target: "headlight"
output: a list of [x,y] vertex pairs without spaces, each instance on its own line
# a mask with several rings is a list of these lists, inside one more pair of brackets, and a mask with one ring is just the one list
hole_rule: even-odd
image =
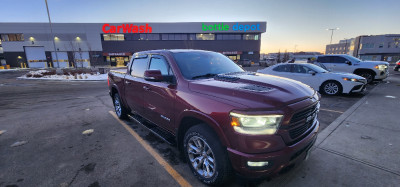
[[236,132],[237,132],[245,134],[262,135],[260,134],[268,135],[275,134],[275,133],[279,127],[281,121],[283,117],[283,115],[245,115],[232,112],[230,113],[231,119],[231,124]]
[[362,79],[358,79],[352,78],[343,77],[342,79],[346,81],[360,82],[362,82]]
[[388,67],[385,65],[376,65],[375,68],[379,70],[383,70],[382,71],[386,69]]

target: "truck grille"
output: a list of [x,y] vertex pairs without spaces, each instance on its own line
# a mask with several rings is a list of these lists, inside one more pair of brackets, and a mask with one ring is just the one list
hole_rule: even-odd
[[309,108],[294,114],[292,118],[291,119],[290,123],[292,124],[297,122],[303,119],[305,119],[309,116],[311,115],[319,109],[319,103]]
[[300,136],[310,128],[311,128],[312,124],[313,124],[314,120],[311,120],[311,121],[304,123],[306,124],[300,125],[300,126],[293,129],[289,130],[289,134],[292,139],[295,139]]
[[[289,134],[291,139],[296,139],[303,135],[305,132],[311,128],[314,122],[315,117],[317,114],[319,110],[319,105],[320,107],[319,101],[318,103],[309,108],[294,114],[290,122],[292,128],[289,129]],[[299,123],[297,122],[301,121],[304,120],[304,122]]]

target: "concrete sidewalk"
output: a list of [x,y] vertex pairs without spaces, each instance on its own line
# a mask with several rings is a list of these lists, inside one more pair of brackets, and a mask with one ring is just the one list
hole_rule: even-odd
[[279,186],[400,186],[400,73],[396,73],[377,86],[366,96],[350,108],[336,120],[320,133],[313,151],[312,152],[309,159],[292,171],[273,180],[267,183],[268,185]]

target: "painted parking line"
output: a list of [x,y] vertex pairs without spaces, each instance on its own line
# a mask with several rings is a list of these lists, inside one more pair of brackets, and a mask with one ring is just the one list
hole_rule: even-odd
[[320,110],[325,111],[339,113],[343,113],[345,112],[334,110],[332,110],[320,108]]
[[166,171],[178,182],[180,186],[185,187],[191,187],[191,184],[190,184],[169,164],[145,141],[131,128],[123,121],[120,120],[113,111],[109,111],[110,114],[127,130],[143,147],[156,159],[159,164],[163,166]]

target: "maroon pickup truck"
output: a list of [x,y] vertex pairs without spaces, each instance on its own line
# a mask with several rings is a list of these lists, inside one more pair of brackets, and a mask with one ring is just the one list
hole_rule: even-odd
[[278,174],[291,168],[306,158],[315,141],[319,127],[318,116],[320,95],[307,85],[290,79],[245,71],[228,58],[220,53],[198,50],[155,50],[135,53],[125,72],[110,71],[108,80],[110,96],[112,97],[116,114],[121,118],[129,117],[144,126],[170,143],[175,144],[182,153],[193,173],[201,182],[208,184],[220,184],[224,182],[235,172],[243,177],[258,178]]

